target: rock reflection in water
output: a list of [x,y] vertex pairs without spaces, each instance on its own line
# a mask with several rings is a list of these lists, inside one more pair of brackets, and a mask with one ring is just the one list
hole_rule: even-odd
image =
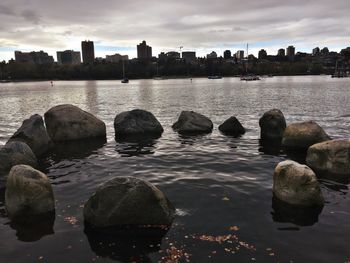
[[84,231],[87,236],[91,248],[99,257],[107,257],[113,260],[124,262],[152,262],[149,256],[149,254],[159,251],[163,237],[164,237],[168,229],[152,228],[143,228],[129,227],[114,229],[110,228],[101,230],[96,230],[87,225],[85,225]]
[[54,229],[53,229],[55,218],[55,212],[51,212],[43,215],[34,216],[28,217],[19,221],[11,221],[9,225],[12,229],[16,230],[16,235],[19,240],[25,242],[34,242],[39,240],[45,236],[54,234]]
[[156,149],[155,144],[156,146],[157,141],[160,136],[153,136],[149,135],[145,136],[146,135],[142,135],[138,136],[130,136],[116,137],[115,139],[117,143],[116,147],[116,151],[123,156],[128,157],[143,155],[154,154]]
[[106,144],[106,138],[93,138],[95,139],[77,140],[75,141],[57,142],[54,146],[48,157],[57,163],[63,160],[83,159],[88,157],[101,148]]
[[276,156],[279,156],[281,153],[282,155],[281,141],[280,139],[274,140],[259,139],[259,152],[261,152],[265,154]]
[[294,224],[298,226],[311,226],[318,222],[319,215],[321,214],[323,207],[304,207],[294,206],[277,199],[276,197],[272,197],[272,206],[273,212],[271,213],[272,217],[275,222],[286,223],[290,223]]

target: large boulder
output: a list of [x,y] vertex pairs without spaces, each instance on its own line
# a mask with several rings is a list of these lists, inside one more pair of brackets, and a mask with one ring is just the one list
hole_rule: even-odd
[[245,133],[245,129],[236,117],[232,116],[219,126],[219,130],[223,133],[227,135],[237,136],[242,135]]
[[17,141],[10,141],[4,146],[0,148],[0,174],[5,175],[9,172],[12,167],[19,164],[24,164],[29,165],[35,167],[37,166],[37,161],[36,157],[29,146],[23,142]]
[[39,156],[46,152],[51,146],[51,140],[48,134],[44,125],[43,119],[40,115],[36,114],[30,117],[30,118],[23,121],[22,125],[15,133],[10,139],[9,141],[21,141],[27,144],[32,150],[36,156]]
[[100,186],[94,194],[89,198],[84,207],[84,219],[88,224],[98,228],[115,227],[130,225],[138,226],[145,225],[151,225],[155,226],[162,225],[170,225],[174,217],[174,207],[160,190],[151,184],[143,180],[131,177],[117,177]]
[[106,138],[106,127],[105,123],[97,118],[93,115],[75,106],[67,104],[56,106],[45,113],[44,116],[48,134],[54,142],[76,140],[94,138],[102,137]]
[[191,111],[182,111],[179,117],[177,122],[173,124],[172,128],[176,131],[181,134],[194,134],[209,133],[211,132],[213,128],[213,124],[211,120],[205,116],[201,114]]
[[13,219],[29,216],[39,215],[51,212],[55,209],[54,198],[52,188],[49,180],[47,176],[41,172],[27,165],[17,165],[12,168],[7,179],[5,195],[5,204],[8,215]]
[[308,149],[306,161],[308,166],[317,171],[329,173],[333,174],[346,175],[350,175],[350,140],[332,140],[324,142],[313,145]]
[[319,183],[314,172],[310,168],[306,166],[293,161],[287,160],[279,163],[275,169],[273,177],[273,192],[276,198],[282,201],[292,205],[309,207],[312,206],[323,206],[324,200],[320,187]]
[[115,117],[114,123],[115,133],[116,136],[124,136],[151,135],[160,136],[164,130],[162,126],[156,118],[152,113],[144,110],[136,109],[129,111],[123,112],[119,114]]
[[261,135],[260,135],[262,140],[281,140],[283,136],[284,131],[286,128],[286,123],[285,118],[283,114],[280,110],[276,109],[272,109],[272,110],[265,112],[263,116],[261,117],[259,121],[259,125],[261,129]]
[[329,140],[330,138],[326,133],[316,122],[312,121],[307,122],[295,123],[288,125],[284,133],[282,141],[282,146],[289,149],[295,149],[306,150],[312,145],[321,142]]

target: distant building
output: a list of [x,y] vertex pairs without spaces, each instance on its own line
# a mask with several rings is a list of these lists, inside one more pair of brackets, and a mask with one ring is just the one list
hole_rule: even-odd
[[285,57],[285,49],[279,49],[277,55],[277,56],[281,57]]
[[94,42],[92,41],[82,41],[81,44],[82,53],[83,63],[93,63],[95,59],[94,48]]
[[244,50],[240,50],[236,52],[236,58],[237,60],[241,60],[244,59]]
[[166,53],[166,57],[169,59],[180,59],[180,53],[175,51],[171,51]]
[[348,47],[346,48],[341,50],[340,54],[346,58],[350,58],[350,47]]
[[117,53],[118,54],[110,55],[106,55],[106,62],[113,63],[118,63],[120,61],[125,61],[129,60],[129,59],[128,55],[121,55]]
[[80,52],[71,50],[67,50],[65,51],[58,51],[57,54],[57,58],[58,64],[63,65],[76,65],[81,63],[81,57]]
[[312,55],[315,56],[319,55],[320,53],[320,48],[318,47],[314,48],[312,51]]
[[209,54],[207,54],[207,59],[216,59],[217,57],[217,53],[214,51],[213,51]]
[[295,56],[295,47],[293,46],[289,46],[286,51],[287,56],[290,61],[293,61]]
[[223,54],[224,59],[231,59],[232,57],[231,51],[229,50],[225,50]]
[[266,50],[262,49],[261,49],[258,54],[258,58],[261,59],[266,59],[267,58],[267,54]]
[[148,59],[152,58],[152,47],[148,46],[146,43],[146,41],[144,41],[138,45],[137,46],[137,55],[138,59]]
[[41,51],[37,52],[33,51],[31,52],[27,52],[15,51],[15,61],[18,62],[27,62],[37,64],[49,64],[54,63],[54,59],[53,57],[48,55],[48,53]]
[[190,63],[196,60],[196,52],[192,51],[186,51],[182,52],[182,58],[186,63]]

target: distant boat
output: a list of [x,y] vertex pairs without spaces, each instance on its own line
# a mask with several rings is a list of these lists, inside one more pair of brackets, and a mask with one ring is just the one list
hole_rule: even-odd
[[215,75],[211,76],[208,76],[208,79],[221,79],[224,77],[220,76]]
[[260,77],[254,74],[248,74],[248,70],[249,56],[248,50],[249,44],[247,44],[247,50],[246,65],[245,63],[246,71],[244,76],[243,74],[240,78],[240,80],[245,81],[256,81],[260,80]]
[[129,79],[126,77],[125,76],[125,71],[124,60],[122,60],[123,75],[123,80],[122,78],[121,83],[125,83],[123,84],[129,83]]

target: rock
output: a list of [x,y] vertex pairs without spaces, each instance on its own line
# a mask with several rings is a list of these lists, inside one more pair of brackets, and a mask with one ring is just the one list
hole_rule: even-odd
[[8,215],[9,215],[11,219],[43,214],[51,212],[55,209],[53,191],[49,180],[47,176],[39,171],[27,165],[17,165],[12,168],[7,179],[5,195],[5,204]]
[[245,133],[245,129],[236,117],[232,116],[219,126],[219,130],[223,133],[227,135],[237,136],[242,135]]
[[124,136],[145,135],[156,135],[160,136],[164,131],[162,126],[153,114],[144,110],[136,109],[129,111],[123,112],[119,114],[115,117],[114,124],[115,132],[116,136]]
[[275,169],[273,177],[273,192],[276,198],[282,201],[292,205],[308,207],[313,206],[323,206],[324,203],[324,199],[321,192],[319,183],[314,172],[310,168],[305,165],[302,165],[296,162],[288,160],[283,162],[279,163]]
[[213,126],[213,124],[211,120],[205,116],[201,114],[191,111],[182,111],[179,117],[177,122],[173,124],[172,128],[176,131],[181,134],[195,134],[208,133],[212,132]]
[[308,166],[317,171],[329,173],[333,174],[346,175],[350,175],[350,140],[332,140],[324,142],[313,145],[308,149],[306,161]]
[[9,141],[21,141],[27,144],[32,150],[37,157],[45,153],[51,146],[51,140],[48,134],[44,125],[43,119],[40,115],[36,114],[30,117],[30,118],[23,121],[22,125],[15,133],[10,139]]
[[36,157],[29,146],[23,142],[17,141],[11,141],[1,148],[0,149],[0,174],[6,175],[14,165],[23,164],[29,165],[33,167],[37,167],[37,161]]
[[48,134],[54,142],[76,140],[94,138],[102,137],[106,137],[106,125],[100,120],[91,114],[75,106],[67,104],[56,106],[45,113],[44,116]]
[[261,139],[264,140],[281,140],[283,136],[284,131],[286,127],[286,123],[285,118],[283,114],[280,110],[276,109],[272,109],[272,110],[265,112],[263,116],[261,117],[259,121],[259,125],[261,129]]
[[312,145],[321,142],[329,140],[330,138],[320,126],[316,122],[312,121],[307,121],[309,122],[296,123],[288,125],[284,133],[282,141],[282,146],[286,148],[306,150]]
[[162,192],[157,188],[151,184],[143,180],[131,177],[117,177],[100,186],[97,190],[86,203],[84,207],[84,218],[87,223],[98,228],[125,226],[126,225],[170,225],[174,217],[174,208]]

